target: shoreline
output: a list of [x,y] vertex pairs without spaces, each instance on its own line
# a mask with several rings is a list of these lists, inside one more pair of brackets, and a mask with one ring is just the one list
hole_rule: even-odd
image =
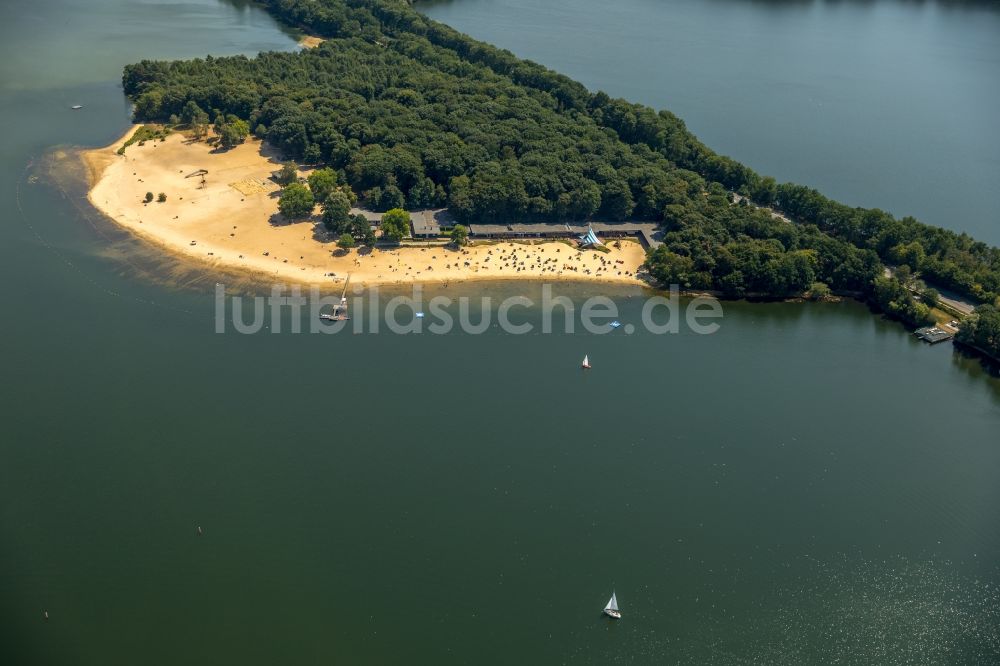
[[[646,256],[638,242],[626,241],[608,253],[577,249],[561,241],[491,242],[457,249],[449,246],[401,247],[345,252],[338,250],[314,216],[311,220],[288,223],[277,214],[277,186],[269,178],[281,165],[264,143],[254,139],[225,152],[173,132],[165,140],[131,144],[122,156],[116,152],[140,125],[134,125],[108,146],[78,152],[86,170],[87,202],[117,227],[185,262],[193,262],[205,269],[271,281],[276,279],[303,284],[341,284],[350,274],[352,282],[365,285],[527,280],[650,286],[635,275]],[[167,201],[144,203],[144,192],[165,192]],[[208,170],[204,181],[190,175],[200,169]]]

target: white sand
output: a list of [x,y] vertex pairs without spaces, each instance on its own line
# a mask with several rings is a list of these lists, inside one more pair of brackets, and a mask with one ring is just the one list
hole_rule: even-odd
[[[350,273],[352,282],[366,284],[508,279],[587,280],[638,284],[635,273],[646,257],[638,242],[624,241],[608,253],[578,250],[562,242],[476,244],[460,250],[447,247],[431,247],[340,251],[327,237],[317,219],[288,223],[277,214],[277,185],[269,178],[281,165],[262,151],[262,144],[255,140],[225,152],[212,152],[212,146],[173,133],[164,141],[130,145],[123,156],[114,154],[132,131],[110,146],[84,153],[91,173],[90,202],[115,222],[175,254],[225,268],[244,270],[269,279],[314,283],[344,280]],[[167,202],[143,203],[147,191],[167,194]],[[200,168],[208,170],[203,187],[200,176],[184,177]]]

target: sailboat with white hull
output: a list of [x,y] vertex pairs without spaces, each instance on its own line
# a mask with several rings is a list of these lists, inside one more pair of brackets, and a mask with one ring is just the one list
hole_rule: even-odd
[[619,610],[615,592],[613,591],[612,596],[605,608],[604,607],[603,613],[614,619],[621,619],[621,614]]
[[585,355],[581,365],[582,369],[590,369],[591,367],[589,360],[589,356]]

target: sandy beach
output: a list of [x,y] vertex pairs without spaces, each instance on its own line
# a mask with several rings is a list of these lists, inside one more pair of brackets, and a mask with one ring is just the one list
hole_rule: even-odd
[[325,41],[323,38],[317,36],[307,35],[303,35],[298,41],[299,45],[304,48],[316,48]]
[[[217,151],[203,141],[194,141],[176,132],[165,140],[131,144],[122,156],[115,153],[131,134],[133,129],[111,145],[82,153],[90,175],[89,201],[114,222],[175,255],[225,269],[244,271],[266,279],[318,284],[344,280],[350,274],[352,283],[379,284],[509,279],[536,279],[640,283],[634,275],[646,256],[638,242],[623,240],[618,248],[609,245],[610,252],[577,249],[567,242],[503,242],[476,244],[460,249],[441,246],[340,250],[324,230],[317,215],[311,220],[289,223],[277,214],[279,186],[269,178],[280,168],[280,161],[257,139],[227,151]],[[143,202],[147,192],[166,194],[165,202]],[[206,169],[205,177],[190,174]]]

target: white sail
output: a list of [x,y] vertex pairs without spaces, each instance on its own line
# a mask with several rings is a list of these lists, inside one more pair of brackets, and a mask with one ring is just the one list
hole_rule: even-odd
[[616,598],[616,594],[614,592],[606,607],[605,606],[605,610],[610,610],[617,611],[619,610]]
[[586,354],[583,360],[583,364],[584,366],[588,366],[589,364],[589,358]]

